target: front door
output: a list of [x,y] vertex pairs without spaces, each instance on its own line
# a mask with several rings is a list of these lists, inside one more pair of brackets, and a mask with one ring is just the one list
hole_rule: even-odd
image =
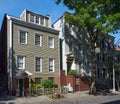
[[19,94],[20,96],[24,96],[24,83],[23,79],[19,79],[19,92],[20,90]]

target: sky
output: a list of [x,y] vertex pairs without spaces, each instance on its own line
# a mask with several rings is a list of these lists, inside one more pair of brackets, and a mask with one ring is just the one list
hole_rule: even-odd
[[[63,4],[57,5],[55,2],[55,0],[0,0],[0,28],[1,26],[4,15],[5,14],[11,15],[17,17],[19,17],[21,13],[22,13],[24,9],[26,9],[33,12],[43,15],[50,15],[51,17],[51,23],[54,23],[57,19],[61,17],[65,11],[71,12],[73,11],[68,10],[67,7],[66,8]],[[116,36],[115,41],[116,43],[120,38],[120,34],[110,34],[113,35],[115,38]]]
[[54,23],[58,18],[62,16],[65,11],[69,11],[63,4],[57,5],[55,2],[55,0],[0,0],[0,27],[5,13],[16,17],[19,17],[23,10],[26,9],[39,14],[43,15],[47,16],[45,15],[50,15],[51,17],[51,22]]

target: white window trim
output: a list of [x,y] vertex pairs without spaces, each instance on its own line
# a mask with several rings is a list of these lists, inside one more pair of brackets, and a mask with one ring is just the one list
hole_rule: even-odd
[[[17,55],[16,58],[16,63],[17,69],[22,69],[20,70],[25,69],[25,57],[26,59],[25,55]],[[21,56],[23,57],[23,68],[18,68],[18,57]]]
[[49,69],[50,74],[51,73],[55,72],[55,58],[49,58],[48,61],[48,70],[50,66],[49,65],[49,60],[52,59],[53,59],[53,71],[50,71]]
[[[42,46],[42,34],[36,33],[34,33],[34,45],[37,46]],[[40,35],[40,45],[36,45],[35,42],[35,37],[36,35]]]
[[[35,23],[40,25],[40,18],[39,16],[35,16]],[[38,17],[39,19],[39,23],[36,22],[36,17]]]
[[[46,23],[45,18],[42,16],[41,16],[31,13],[29,13],[29,21],[30,23],[34,23],[42,26],[45,26],[45,21]],[[31,22],[30,18],[31,20],[31,15],[35,16],[34,17],[34,22]],[[36,23],[36,19],[37,15],[39,17],[39,23]],[[41,18],[43,18],[44,20],[43,19],[43,24],[41,24]]]
[[28,19],[29,17],[29,21],[31,24],[30,17],[31,14],[29,13],[28,17],[29,15]]
[[[51,36],[48,36],[48,47],[50,48],[54,48],[55,46],[55,38]],[[49,38],[52,38],[53,42],[53,45],[51,46],[49,46]]]
[[[29,15],[29,22],[31,23],[35,23],[36,21],[35,20],[35,15],[31,13]],[[33,15],[34,17],[34,22],[31,22],[31,15]]]
[[[18,33],[18,43],[21,44],[25,44],[23,45],[27,44],[27,38],[28,32],[24,30],[19,30]],[[20,31],[22,31],[26,32],[25,36],[26,38],[25,43],[20,43]]]
[[[42,73],[42,66],[43,58],[38,56],[35,56],[34,61],[34,72],[37,73]],[[36,71],[36,58],[40,58],[42,60],[40,62],[41,66],[40,67],[40,71]]]
[[[39,21],[40,19],[40,24],[41,26],[45,26],[45,18],[42,16],[41,15]],[[43,18],[43,24],[41,24],[41,18]]]

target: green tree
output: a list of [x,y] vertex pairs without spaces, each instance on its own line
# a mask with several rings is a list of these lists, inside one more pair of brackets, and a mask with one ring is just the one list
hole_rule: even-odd
[[97,33],[101,32],[101,31],[106,33],[118,31],[116,30],[120,29],[120,11],[120,1],[116,0],[56,0],[56,2],[57,4],[62,3],[66,6],[69,7],[67,8],[74,11],[74,13],[70,14],[66,14],[66,22],[72,25],[74,25],[80,28],[85,28],[88,32],[90,36],[90,38],[95,44],[98,33],[97,35]]
[[[77,26],[80,30],[81,28],[87,30],[88,33],[90,37],[91,43],[91,47],[93,51],[91,53],[95,60],[95,51],[94,51],[97,46],[98,48],[98,44],[97,39],[98,35],[101,35],[101,37],[105,37],[108,36],[108,33],[113,32],[113,33],[117,33],[117,32],[120,28],[120,1],[118,0],[55,0],[57,4],[63,3],[64,5],[68,7],[68,9],[73,10],[73,13],[66,13],[65,16],[65,22],[70,24],[71,25]],[[102,32],[104,34],[99,34]],[[94,70],[93,72],[95,73]],[[95,61],[94,62],[95,64]]]

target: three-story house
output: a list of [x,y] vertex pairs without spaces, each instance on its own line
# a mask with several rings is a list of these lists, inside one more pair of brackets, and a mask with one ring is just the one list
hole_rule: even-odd
[[[59,31],[55,30],[56,29],[51,28],[50,20],[50,16],[45,16],[26,10],[24,10],[20,16],[20,18],[18,18],[5,14],[2,25],[0,38],[1,40],[1,49],[0,47],[1,53],[1,63],[2,61],[1,69],[5,71],[8,80],[3,83],[6,85],[10,91],[14,89],[19,88],[22,94],[24,88],[25,89],[31,87],[29,86],[30,82],[41,83],[39,82],[43,79],[49,79],[55,82],[55,77],[59,77],[60,67],[59,62],[60,64],[59,55]],[[6,88],[2,86],[2,90],[7,90],[7,87]]]

